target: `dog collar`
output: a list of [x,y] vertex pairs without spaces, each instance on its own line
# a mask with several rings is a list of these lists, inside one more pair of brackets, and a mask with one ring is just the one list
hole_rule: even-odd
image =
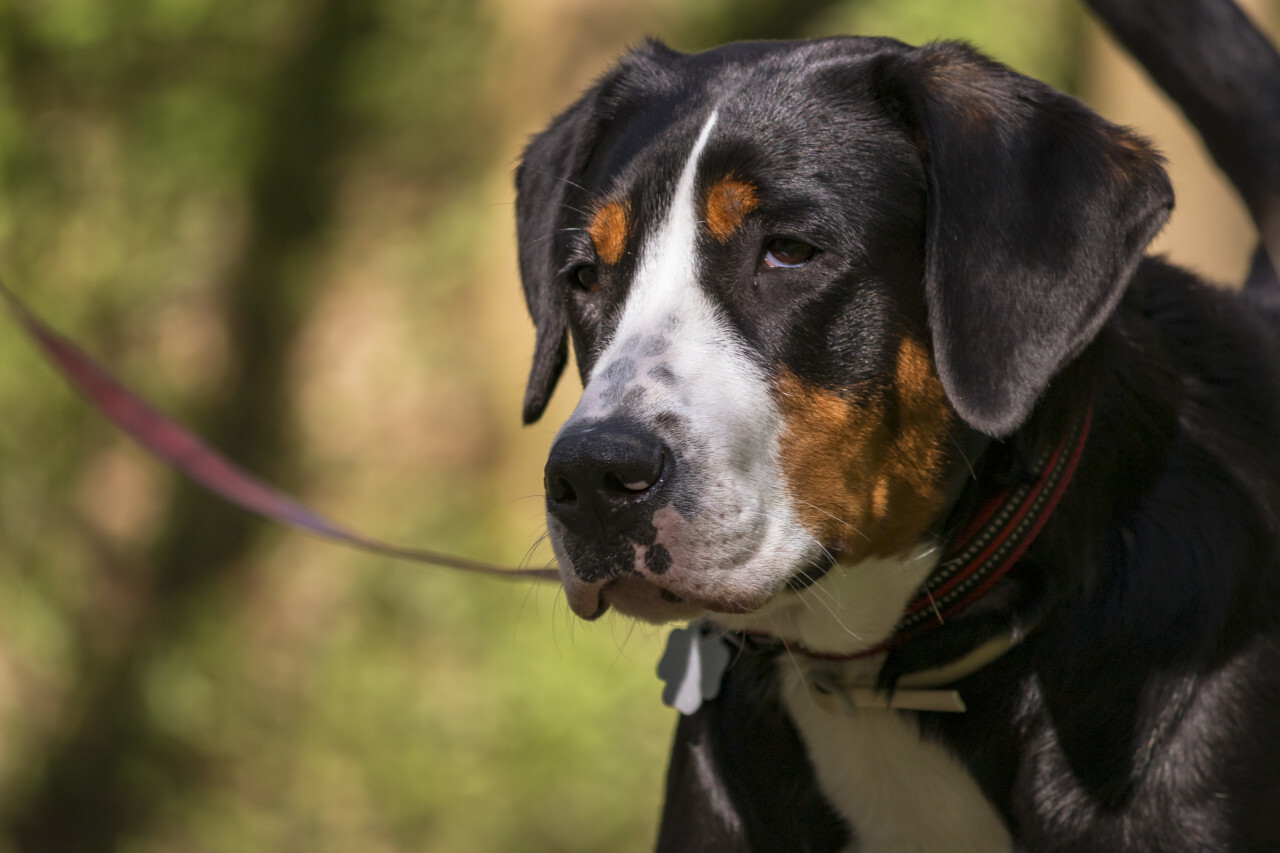
[[903,617],[882,650],[897,644],[964,611],[989,591],[1021,558],[1038,536],[1061,500],[1077,468],[1089,435],[1093,408],[1091,399],[1058,444],[1041,455],[1033,467],[1038,477],[992,497],[950,547],[942,562],[929,576],[921,592],[907,608]]
[[830,713],[852,717],[859,709],[871,708],[939,712],[964,712],[967,708],[958,690],[939,689],[956,682],[988,665],[1019,644],[1026,634],[1015,627],[983,642],[956,660],[937,667],[905,674],[898,678],[892,690],[884,690],[873,678],[854,679],[844,678],[838,670],[821,669],[806,676],[805,680],[815,704]]
[[[825,660],[803,677],[815,704],[832,714],[849,716],[861,709],[884,709],[939,712],[962,712],[967,709],[958,690],[941,689],[983,668],[1020,643],[1026,633],[1015,627],[983,642],[959,658],[937,667],[906,674],[899,678],[891,691],[877,684],[873,669],[852,675],[837,662]],[[779,640],[761,640],[761,636],[722,632],[706,620],[672,630],[657,672],[664,682],[663,703],[689,716],[704,702],[718,697],[724,674],[736,653],[775,654],[786,648]]]
[[[1092,400],[1057,445],[1042,453],[1033,468],[1036,478],[1000,493],[987,502],[949,548],[946,555],[907,608],[892,634],[883,643],[853,654],[828,654],[775,636],[750,632],[723,633],[704,621],[673,631],[657,672],[666,684],[663,702],[691,715],[703,701],[715,698],[733,646],[740,652],[774,654],[785,651],[819,662],[837,663],[869,659],[921,634],[941,626],[984,596],[1024,555],[1058,505],[1079,464],[1092,422]],[[979,644],[960,657],[939,667],[902,674],[891,691],[882,690],[875,679],[851,681],[834,670],[820,668],[805,679],[816,704],[835,714],[849,714],[860,708],[963,712],[966,706],[957,691],[940,689],[980,670],[1020,643],[1026,632],[1014,627]]]

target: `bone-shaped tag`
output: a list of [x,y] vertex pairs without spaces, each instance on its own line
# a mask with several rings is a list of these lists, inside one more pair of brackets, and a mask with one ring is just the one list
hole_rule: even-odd
[[665,682],[662,699],[665,705],[675,708],[685,715],[693,715],[705,700],[714,699],[719,693],[723,676],[731,657],[729,647],[716,629],[703,621],[673,630],[669,636],[666,648],[657,668],[657,675]]

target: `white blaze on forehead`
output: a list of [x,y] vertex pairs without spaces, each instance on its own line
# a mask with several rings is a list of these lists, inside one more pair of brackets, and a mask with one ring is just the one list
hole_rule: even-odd
[[663,334],[669,320],[692,319],[714,321],[716,312],[698,285],[697,229],[698,223],[694,198],[698,163],[717,119],[717,113],[713,111],[701,130],[678,181],[666,219],[644,246],[637,274],[615,339],[605,360],[612,350],[637,334]]
[[[595,366],[573,420],[604,418],[616,413],[624,391],[634,388],[644,390],[643,402],[632,398],[628,414],[644,416],[659,410],[685,415],[696,433],[702,421],[733,421],[732,427],[756,434],[740,436],[731,442],[758,444],[776,424],[775,408],[763,373],[753,364],[740,339],[699,284],[698,221],[696,191],[699,161],[718,119],[714,110],[702,127],[681,172],[664,219],[644,243],[634,279],[613,338]],[[652,376],[656,368],[673,379],[665,386]]]

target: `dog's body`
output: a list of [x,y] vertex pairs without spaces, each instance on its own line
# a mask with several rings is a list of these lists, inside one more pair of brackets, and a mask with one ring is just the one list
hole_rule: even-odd
[[[525,419],[539,416],[574,343],[586,390],[547,462],[549,523],[571,608],[590,619],[612,606],[652,621],[706,617],[740,646],[715,698],[679,723],[659,847],[668,850],[1278,850],[1280,845],[1280,317],[1262,313],[1276,286],[1264,255],[1251,297],[1230,296],[1142,253],[1173,202],[1159,159],[1144,142],[1058,93],[953,44],[913,48],[883,38],[744,44],[687,57],[653,44],[632,53],[531,145],[518,177],[522,275],[539,332]],[[964,713],[894,710],[858,704],[856,684],[898,689],[922,681],[963,698]]]

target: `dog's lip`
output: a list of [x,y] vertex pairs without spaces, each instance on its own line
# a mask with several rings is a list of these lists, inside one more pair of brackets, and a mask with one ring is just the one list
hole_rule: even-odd
[[751,601],[731,601],[705,597],[693,591],[669,589],[663,584],[637,574],[628,574],[607,580],[588,582],[582,580],[571,572],[565,572],[562,585],[569,605],[574,614],[585,621],[594,621],[612,609],[643,621],[658,623],[689,620],[710,612],[726,614],[740,614],[752,611],[759,602]]
[[736,598],[709,594],[705,590],[678,588],[674,589],[652,579],[637,575],[626,575],[608,584],[602,590],[602,595],[615,610],[649,622],[660,623],[698,618],[709,613],[728,615],[739,615],[752,612],[762,606],[770,596],[740,596]]
[[[765,601],[736,601],[710,597],[691,591],[677,592],[650,578],[635,573],[600,581],[584,581],[571,571],[564,573],[563,582],[567,602],[574,614],[585,621],[596,621],[612,608],[631,616],[652,622],[663,622],[690,618],[694,612],[741,615],[756,611],[768,600],[773,598],[772,594],[764,596]],[[792,574],[785,583],[784,590],[799,592],[817,583],[836,565],[838,558],[835,548],[825,548],[820,555]]]
[[586,582],[578,579],[570,573],[565,579],[563,586],[570,609],[580,618],[586,621],[594,621],[603,615],[609,608],[609,604],[604,598],[602,593],[607,586],[611,585],[615,581],[601,582]]

